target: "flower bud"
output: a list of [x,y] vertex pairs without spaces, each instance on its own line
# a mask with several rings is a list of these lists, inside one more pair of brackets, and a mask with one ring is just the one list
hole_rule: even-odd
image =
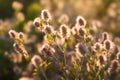
[[23,39],[25,35],[24,34],[23,32],[19,32],[18,35],[19,38]]
[[70,35],[70,30],[67,25],[64,24],[60,26],[60,33],[63,38],[68,38]]
[[13,30],[9,30],[8,35],[9,33],[10,38],[15,38],[16,37],[18,33],[17,32]]
[[52,26],[48,25],[46,25],[44,29],[47,34],[50,34],[54,31],[53,30]]
[[79,32],[78,30],[79,35],[84,37],[86,33],[87,33],[85,28],[79,28]]
[[45,10],[42,10],[41,14],[41,18],[44,20],[48,20],[46,21],[51,20],[51,16],[48,10],[44,9]]
[[109,40],[105,40],[104,42],[104,46],[106,50],[108,50],[112,48],[113,46],[112,42]]
[[78,16],[76,20],[76,21],[79,26],[81,26],[85,27],[86,25],[86,21],[82,16]]
[[40,25],[40,18],[38,17],[39,18],[35,18],[33,22],[33,25],[37,27],[41,26]]
[[21,54],[26,58],[24,59],[29,60],[30,57],[23,44],[15,43],[14,42],[13,46],[16,52]]
[[101,45],[98,41],[96,44],[95,42],[94,49],[96,51],[100,51],[102,48],[102,43]]
[[109,36],[107,32],[103,32],[102,35],[102,40],[104,41],[110,38],[109,37]]
[[41,52],[45,53],[46,56],[50,56],[54,55],[55,51],[55,49],[51,47],[47,44],[44,44],[41,49]]
[[78,53],[82,56],[86,54],[88,51],[85,45],[81,43],[78,43],[75,47],[77,53]]
[[69,21],[69,17],[65,14],[64,14],[59,18],[58,22],[60,23],[64,23],[63,24],[68,22]]
[[89,35],[87,36],[86,37],[86,42],[89,42],[93,40],[93,36]]
[[97,64],[99,66],[105,65],[104,64],[106,60],[106,58],[104,54],[99,54],[98,57],[97,61],[98,59]]
[[119,67],[119,62],[117,60],[113,60],[110,65],[109,70],[108,68],[108,73],[111,74],[115,73],[118,69]]
[[40,67],[39,66],[42,61],[41,57],[37,55],[34,55],[31,60],[32,64],[36,67]]

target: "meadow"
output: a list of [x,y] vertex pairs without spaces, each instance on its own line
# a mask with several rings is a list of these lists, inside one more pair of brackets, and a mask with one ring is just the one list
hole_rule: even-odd
[[120,0],[93,0],[95,1],[89,0],[49,0],[34,0],[36,1],[31,0],[27,2],[23,0],[10,0],[7,4],[6,1],[1,0],[0,3],[1,6],[0,11],[0,80],[119,80],[120,78]]

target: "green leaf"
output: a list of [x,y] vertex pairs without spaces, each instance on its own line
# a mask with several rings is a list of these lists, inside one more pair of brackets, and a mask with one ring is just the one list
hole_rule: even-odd
[[90,35],[90,28],[88,26],[86,29],[87,33],[87,35]]
[[47,36],[47,39],[52,41],[53,40],[54,40],[53,36],[49,35],[51,36]]
[[63,48],[64,52],[65,51],[67,47],[67,43],[68,42],[64,43]]
[[80,67],[78,63],[77,65],[76,61],[74,64],[73,62],[73,65],[75,69],[79,70]]

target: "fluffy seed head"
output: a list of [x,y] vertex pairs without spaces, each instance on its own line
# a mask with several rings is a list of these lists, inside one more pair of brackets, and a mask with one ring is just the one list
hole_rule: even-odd
[[64,24],[60,26],[60,33],[63,38],[68,38],[70,35],[70,30],[67,25]]
[[82,16],[78,16],[76,20],[76,23],[80,26],[81,26],[85,27],[86,25],[86,21]]
[[19,38],[23,39],[25,35],[24,34],[23,32],[19,32],[18,35]]
[[41,57],[37,55],[34,55],[31,60],[32,64],[36,67],[40,67],[39,66],[42,61]]
[[115,72],[119,69],[119,62],[117,60],[113,60],[110,65],[109,70],[108,68],[108,73],[111,74]]
[[40,25],[40,18],[38,17],[34,19],[33,24],[34,26],[39,27]]
[[9,33],[10,38],[15,38],[16,37],[18,33],[17,32],[13,30],[9,30],[8,35]]
[[89,42],[93,40],[93,36],[89,35],[87,36],[86,37],[86,42]]
[[106,50],[108,50],[112,48],[113,48],[113,43],[109,40],[105,40],[104,42],[104,46]]
[[19,53],[23,53],[23,51],[20,47],[18,43],[14,43],[13,46],[16,52]]
[[69,17],[65,14],[64,14],[59,18],[58,22],[63,24],[68,22],[69,21]]
[[47,9],[43,9],[45,10],[42,10],[41,14],[41,18],[44,20],[48,20],[46,21],[51,20],[51,15]]
[[52,26],[48,25],[46,25],[44,29],[47,34],[50,34],[54,31],[53,30]]
[[109,39],[109,36],[107,32],[103,32],[102,35],[102,39],[103,41]]
[[84,28],[79,28],[78,32],[80,36],[83,36],[84,37],[86,33],[86,29]]
[[21,54],[26,58],[24,59],[29,60],[30,57],[23,44],[15,43],[14,42],[13,46],[16,52]]
[[96,44],[95,42],[94,49],[96,51],[100,51],[102,48],[102,44],[98,42]]
[[45,55],[50,56],[54,55],[55,51],[55,49],[51,47],[47,44],[44,44],[41,49],[41,52],[45,53]]
[[104,64],[106,60],[106,56],[103,54],[99,54],[98,57],[97,65],[100,66],[104,65]]
[[75,50],[76,48],[76,53],[78,53],[82,56],[86,54],[85,53],[89,52],[88,51],[85,45],[81,43],[79,43],[74,47],[76,47]]

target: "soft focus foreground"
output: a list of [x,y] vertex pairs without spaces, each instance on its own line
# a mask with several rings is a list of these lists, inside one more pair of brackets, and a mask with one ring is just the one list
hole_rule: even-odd
[[[23,0],[15,1],[11,0],[8,2],[1,0],[0,4],[2,7],[0,10],[2,14],[0,16],[0,74],[0,79],[3,80],[119,80],[120,78],[120,27],[120,1],[118,0],[87,0],[46,0],[34,1],[30,0],[29,2]],[[5,10],[6,8],[10,9],[6,12]],[[6,4],[7,2],[6,6],[2,6]]]

